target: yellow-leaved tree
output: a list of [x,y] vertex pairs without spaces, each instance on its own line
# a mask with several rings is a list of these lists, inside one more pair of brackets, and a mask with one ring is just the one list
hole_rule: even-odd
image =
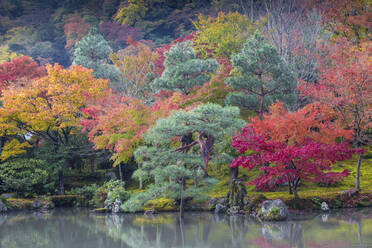
[[[74,138],[80,131],[81,127],[79,125],[80,121],[85,115],[81,110],[85,107],[88,99],[93,100],[104,96],[107,88],[107,80],[94,78],[91,74],[93,71],[80,66],[71,66],[68,70],[59,65],[46,65],[47,75],[31,82],[25,87],[10,87],[3,91],[0,100],[3,105],[0,109],[0,136],[16,137],[18,141],[10,140],[3,146],[7,149],[2,149],[1,159],[4,160],[24,152],[26,148],[32,145],[31,138],[36,138],[44,140],[52,144],[56,153],[63,146],[69,146]],[[59,177],[60,183],[59,192],[64,193],[63,174],[64,164],[59,169]]]

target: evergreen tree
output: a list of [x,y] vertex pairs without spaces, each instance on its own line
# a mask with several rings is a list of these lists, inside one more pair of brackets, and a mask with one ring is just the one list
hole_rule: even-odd
[[164,63],[165,69],[160,78],[156,78],[152,84],[153,91],[167,90],[178,91],[185,95],[189,93],[189,90],[195,86],[200,86],[209,81],[211,77],[210,74],[216,71],[218,64],[215,59],[208,59],[204,60],[196,58],[196,54],[192,46],[192,42],[190,41],[177,43],[171,47],[169,51],[165,53],[165,59]]
[[252,37],[248,39],[240,53],[232,55],[231,62],[235,70],[233,76],[227,79],[226,83],[231,86],[234,91],[227,96],[226,103],[243,107],[256,111],[261,117],[270,105],[278,100],[292,106],[296,99],[296,93],[295,91],[296,83],[294,75],[289,69],[274,47],[272,45],[265,43],[264,38],[259,32],[255,32]]
[[99,34],[95,28],[92,28],[87,36],[86,36],[77,43],[76,46],[73,57],[72,65],[81,65],[87,68],[94,70],[93,75],[97,78],[101,78],[110,79],[112,88],[116,88],[114,85],[120,82],[120,73],[113,65],[109,64],[109,57],[112,50],[111,49],[108,43],[101,34]]
[[[137,160],[141,165],[139,169],[134,173],[134,177],[140,180],[148,180],[153,179],[154,183],[149,186],[146,192],[136,196],[130,201],[123,206],[127,210],[135,210],[145,202],[150,199],[160,197],[165,194],[169,197],[180,201],[180,214],[182,217],[183,211],[183,198],[200,196],[201,189],[211,184],[213,180],[209,178],[207,173],[208,167],[208,162],[212,159],[213,147],[217,144],[224,141],[224,137],[233,135],[236,131],[244,126],[244,121],[239,119],[240,113],[238,107],[222,107],[216,104],[209,103],[201,105],[194,109],[189,111],[179,111],[175,112],[168,118],[158,120],[156,126],[149,130],[145,137],[148,146],[142,147],[136,150],[135,155]],[[185,183],[187,179],[193,179],[194,183],[191,187]],[[180,146],[175,148],[175,138],[178,138]],[[184,137],[191,137],[191,140],[184,140]]]

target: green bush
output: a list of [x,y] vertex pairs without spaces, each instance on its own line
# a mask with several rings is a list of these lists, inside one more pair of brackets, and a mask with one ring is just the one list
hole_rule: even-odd
[[16,159],[4,163],[0,165],[0,177],[2,189],[4,191],[13,192],[21,196],[32,196],[36,194],[43,194],[54,191],[54,187],[57,180],[57,176],[55,172],[44,160],[30,159]]
[[96,193],[99,188],[99,186],[95,184],[90,184],[92,185],[86,185],[80,188],[74,188],[69,192],[68,193],[73,195],[77,195],[84,196],[86,201],[87,203],[88,201],[90,205],[91,203],[91,202]]
[[101,186],[94,184],[86,186],[79,188],[72,189],[70,193],[80,195],[85,197],[89,201],[89,205],[93,207],[111,207],[115,200],[119,199],[123,202],[129,198],[129,193],[125,189],[125,185],[124,181],[116,180],[111,180],[106,182]]

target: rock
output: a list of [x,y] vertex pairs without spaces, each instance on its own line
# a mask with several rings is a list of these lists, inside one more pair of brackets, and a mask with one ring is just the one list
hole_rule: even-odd
[[117,178],[115,172],[106,172],[105,174],[105,178],[108,180],[117,180]]
[[226,206],[220,203],[217,203],[215,207],[214,213],[217,214],[221,214],[226,212]]
[[284,204],[282,200],[278,199],[274,200],[268,200],[263,202],[261,208],[259,215],[261,219],[268,221],[282,221],[287,219],[289,214],[288,207]]
[[34,209],[38,209],[42,207],[43,206],[41,202],[37,199],[35,199],[32,205],[32,206]]
[[208,201],[208,205],[212,210],[214,208],[218,201],[218,198],[216,197],[214,197]]
[[112,211],[113,213],[117,213],[121,212],[121,207],[122,203],[121,203],[120,199],[117,198],[113,204]]
[[247,192],[244,184],[241,180],[237,179],[234,179],[231,184],[231,188],[229,194],[229,206],[238,206],[241,208],[245,207],[244,206],[244,200],[247,194]]
[[360,193],[359,192],[357,189],[351,189],[349,190],[342,191],[342,194],[347,195],[345,196],[351,197]]
[[6,205],[1,201],[0,202],[0,213],[3,213],[8,211],[8,209]]
[[152,216],[152,215],[156,214],[156,210],[154,209],[148,209],[150,210],[146,210],[144,213],[144,215],[148,216]]
[[321,218],[323,222],[327,222],[328,220],[328,218],[329,214],[323,214],[322,213]]
[[3,193],[3,195],[2,193],[0,197],[3,198],[7,199],[11,198],[15,198],[15,194],[13,193]]
[[238,206],[232,206],[229,210],[229,214],[232,215],[236,215],[240,214],[240,207]]
[[253,197],[246,201],[249,203],[245,204],[245,205],[243,209],[248,212],[253,212],[257,211],[260,207],[261,203],[268,199],[263,195],[261,193],[260,195]]
[[371,207],[372,205],[372,199],[370,199],[370,198],[366,196],[362,196],[357,204],[360,207]]
[[226,205],[227,201],[227,199],[225,198],[221,198],[216,202],[219,204]]
[[55,205],[52,201],[48,201],[45,205],[44,203],[43,209],[47,210],[52,209],[56,208],[55,207]]
[[326,202],[322,202],[321,206],[321,210],[324,211],[329,211],[329,207],[327,203]]

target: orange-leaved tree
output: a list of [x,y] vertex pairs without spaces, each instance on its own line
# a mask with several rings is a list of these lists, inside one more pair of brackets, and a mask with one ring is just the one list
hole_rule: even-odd
[[158,58],[158,54],[152,51],[150,47],[143,43],[134,40],[129,37],[128,42],[129,46],[126,48],[110,55],[110,58],[114,64],[119,70],[121,72],[122,82],[122,87],[119,89],[124,95],[134,97],[140,98],[144,100],[149,98],[150,92],[150,86],[149,84],[151,79],[148,75],[152,73],[153,68],[152,67],[153,62]]
[[[372,47],[370,42],[365,42],[355,45],[345,39],[341,39],[330,47],[328,51],[327,63],[322,63],[322,68],[320,78],[316,84],[302,82],[299,89],[302,94],[331,107],[337,114],[337,119],[342,123],[344,128],[353,131],[353,135],[352,142],[355,148],[359,148],[372,145],[371,135],[372,119],[372,62],[371,58],[372,52]],[[362,152],[359,152],[357,164],[356,183],[356,189],[360,189],[360,170],[362,159]]]
[[[61,146],[66,146],[71,145],[73,137],[81,128],[79,123],[84,114],[81,110],[86,106],[86,98],[96,99],[104,96],[104,91],[107,87],[107,81],[102,79],[96,79],[91,75],[92,70],[87,69],[80,66],[71,66],[68,70],[59,65],[46,65],[47,75],[41,78],[32,81],[24,87],[10,87],[4,91],[1,99],[3,106],[0,110],[0,130],[3,135],[15,135],[18,137],[22,137],[21,142],[9,141],[7,149],[3,149],[1,156],[3,160],[15,155],[14,151],[18,149],[18,154],[24,152],[24,148],[30,145],[30,137],[37,137],[48,141],[54,145],[54,151],[57,153]],[[64,164],[60,169],[59,177],[60,181],[60,193],[64,193],[63,176]],[[11,148],[11,144],[16,145]]]
[[179,93],[175,93],[171,96],[166,98],[158,98],[153,106],[145,105],[142,100],[133,97],[125,96],[120,96],[113,93],[109,92],[106,97],[93,102],[82,111],[87,114],[87,118],[83,119],[80,124],[84,127],[83,131],[87,131],[88,137],[94,144],[96,149],[105,149],[111,151],[113,155],[111,158],[114,162],[114,166],[120,165],[127,162],[133,155],[134,150],[140,145],[143,139],[142,136],[159,118],[166,117],[171,114],[173,110],[177,110],[184,100],[183,96]]

